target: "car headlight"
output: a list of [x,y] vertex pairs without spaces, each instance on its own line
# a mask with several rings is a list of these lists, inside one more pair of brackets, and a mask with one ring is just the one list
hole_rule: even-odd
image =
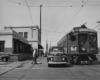
[[62,58],[63,62],[65,59],[66,58]]
[[51,58],[51,61],[53,61],[53,58]]

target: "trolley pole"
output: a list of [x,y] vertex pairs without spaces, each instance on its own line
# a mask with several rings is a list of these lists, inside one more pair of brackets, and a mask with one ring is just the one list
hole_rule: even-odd
[[42,12],[41,14],[42,5],[40,5],[40,45],[41,43],[41,33],[42,35],[41,29],[42,31],[41,26],[41,16]]

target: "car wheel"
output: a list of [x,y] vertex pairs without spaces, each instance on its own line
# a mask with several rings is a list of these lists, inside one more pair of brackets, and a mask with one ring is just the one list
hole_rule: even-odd
[[2,58],[3,63],[4,62],[7,62],[7,58]]
[[48,67],[51,67],[51,64],[48,64]]

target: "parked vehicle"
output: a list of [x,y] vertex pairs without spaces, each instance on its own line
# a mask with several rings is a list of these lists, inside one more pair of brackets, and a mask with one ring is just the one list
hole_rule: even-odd
[[10,56],[9,54],[4,53],[0,53],[0,60],[4,61],[2,62],[7,62],[9,60]]
[[64,51],[64,48],[63,47],[53,46],[49,49],[49,54],[48,52],[47,57],[48,67],[51,67],[49,66],[56,64],[54,65],[59,64],[67,64],[67,56]]

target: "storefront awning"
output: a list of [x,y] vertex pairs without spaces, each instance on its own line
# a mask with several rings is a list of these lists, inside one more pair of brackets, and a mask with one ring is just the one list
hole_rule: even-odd
[[38,49],[43,49],[43,46],[39,44],[38,45]]

